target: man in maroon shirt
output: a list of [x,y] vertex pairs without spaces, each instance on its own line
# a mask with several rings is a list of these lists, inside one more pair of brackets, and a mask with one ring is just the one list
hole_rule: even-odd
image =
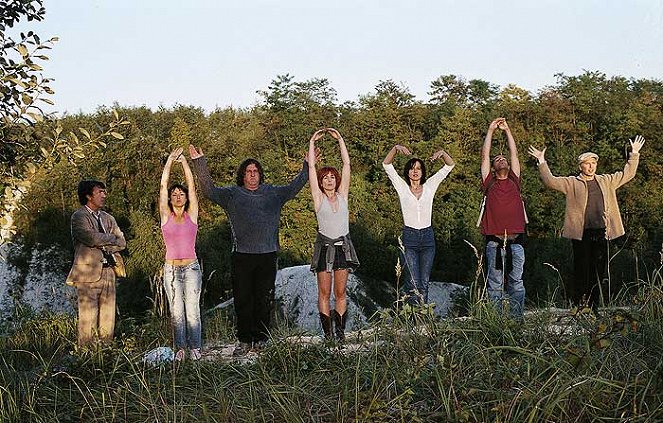
[[[497,118],[491,122],[487,132],[481,153],[482,186],[485,197],[485,207],[481,219],[481,229],[486,241],[487,287],[489,297],[494,303],[501,311],[506,300],[509,305],[509,313],[513,318],[522,319],[524,307],[525,293],[522,277],[525,259],[523,243],[524,244],[526,219],[521,194],[520,166],[515,141],[504,118]],[[491,163],[490,154],[493,133],[498,128],[506,133],[509,152],[509,161],[504,155],[496,155]]]

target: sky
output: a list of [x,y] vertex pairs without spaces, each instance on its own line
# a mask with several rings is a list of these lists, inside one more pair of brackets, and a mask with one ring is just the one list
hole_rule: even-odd
[[408,88],[420,100],[427,101],[431,82],[443,75],[453,74],[469,79],[481,79],[503,87],[511,83],[534,93],[556,82],[555,74],[578,75],[587,70],[633,78],[663,79],[663,0],[483,0],[341,0],[329,1],[307,0],[45,0],[46,20],[18,27],[23,30],[33,29],[43,38],[60,37],[44,66],[46,76],[54,78],[54,111],[61,113],[92,112],[102,105],[172,107],[176,104],[198,106],[210,112],[218,107],[250,107],[260,102],[259,90],[265,90],[278,75],[291,74],[298,81],[325,77],[337,91],[339,101],[351,101],[372,92],[380,81],[390,79]]

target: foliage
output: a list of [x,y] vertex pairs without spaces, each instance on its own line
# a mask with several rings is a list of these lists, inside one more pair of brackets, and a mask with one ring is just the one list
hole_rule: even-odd
[[[487,125],[494,116],[506,116],[519,147],[525,200],[530,221],[525,282],[529,301],[540,304],[565,301],[564,282],[570,280],[570,244],[560,236],[564,210],[563,196],[541,185],[536,166],[526,155],[526,145],[548,146],[547,157],[554,174],[567,175],[577,173],[576,156],[583,151],[596,151],[600,155],[599,172],[621,171],[627,156],[628,139],[639,133],[647,139],[636,180],[617,191],[628,234],[616,246],[612,266],[612,284],[630,286],[657,263],[663,232],[659,222],[663,220],[662,150],[659,134],[663,132],[663,83],[655,80],[630,80],[589,72],[576,76],[558,75],[558,82],[534,94],[512,85],[502,88],[483,81],[466,81],[456,76],[442,76],[431,84],[432,101],[426,103],[416,100],[407,88],[390,81],[380,81],[373,92],[361,96],[358,103],[337,104],[335,92],[326,79],[299,82],[289,75],[277,77],[262,94],[264,102],[248,110],[227,108],[207,114],[197,107],[178,106],[172,109],[117,108],[115,114],[104,108],[91,115],[69,116],[61,120],[61,133],[73,133],[84,127],[103,127],[115,123],[116,115],[125,117],[121,139],[114,138],[101,150],[85,148],[86,159],[77,163],[61,161],[34,179],[31,194],[24,198],[25,211],[16,215],[19,234],[31,246],[67,237],[67,218],[76,207],[75,183],[84,176],[105,180],[109,188],[108,206],[128,236],[129,283],[147,293],[160,268],[162,248],[156,203],[158,183],[165,158],[175,145],[184,147],[190,142],[204,149],[216,185],[234,184],[235,169],[245,157],[257,157],[266,169],[266,183],[285,184],[300,170],[309,135],[318,127],[337,126],[347,141],[353,168],[350,199],[351,233],[362,263],[359,271],[379,291],[383,281],[393,281],[397,240],[402,224],[398,200],[382,168],[381,161],[394,143],[407,144],[416,156],[427,158],[440,146],[448,151],[458,164],[441,185],[435,198],[433,220],[438,248],[432,279],[469,285],[475,280],[476,260],[466,241],[481,249],[482,239],[475,225],[480,200],[479,153]],[[228,298],[230,287],[230,229],[223,209],[202,199],[198,251],[204,266],[206,302],[209,307]],[[280,266],[306,263],[311,255],[316,223],[307,187],[282,210]],[[320,140],[322,163],[340,166],[338,147],[330,137]],[[502,134],[495,134],[494,150],[503,151],[506,143]],[[63,218],[43,219],[42,213],[54,213],[54,205]],[[171,182],[183,181],[183,175],[175,167]],[[405,158],[396,158],[397,168],[404,164]],[[436,171],[438,164],[429,164],[429,171]]]
[[55,92],[48,86],[52,80],[42,74],[43,68],[36,62],[49,60],[42,50],[51,49],[58,37],[44,41],[34,32],[21,33],[16,40],[6,32],[24,17],[29,21],[43,19],[45,12],[42,0],[13,0],[2,2],[0,9],[0,204],[0,245],[8,243],[16,232],[14,217],[33,182],[47,178],[50,171],[62,160],[74,164],[85,157],[89,150],[105,147],[104,139],[111,138],[121,139],[120,126],[127,124],[115,111],[113,119],[97,131],[91,131],[82,126],[64,131],[61,123],[41,110],[40,103],[55,104],[47,97]]

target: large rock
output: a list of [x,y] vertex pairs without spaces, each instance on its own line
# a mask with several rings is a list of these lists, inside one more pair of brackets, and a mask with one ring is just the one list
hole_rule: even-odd
[[[319,315],[317,304],[317,282],[315,274],[310,271],[308,265],[280,269],[277,274],[275,296],[280,315],[284,317],[287,323],[307,331],[320,332]],[[381,308],[367,293],[363,282],[355,274],[350,274],[347,285],[347,302],[348,316],[347,329],[351,330],[365,326],[369,318]],[[467,287],[451,283],[431,282],[429,290],[429,302],[435,303],[435,314],[440,317],[446,317],[453,306],[453,300],[457,295],[461,295],[466,292]]]
[[3,257],[0,261],[0,315],[4,319],[8,319],[16,313],[16,306],[27,306],[37,312],[46,310],[58,313],[74,313],[76,306],[76,294],[75,289],[64,284],[66,276],[58,267],[51,264],[60,263],[69,259],[55,247],[50,247],[46,249],[34,249],[25,270],[21,271],[7,262],[4,255],[8,252],[6,248],[2,251]]
[[[53,247],[46,249],[37,249],[33,251],[27,267],[27,272],[23,272],[0,259],[0,317],[6,320],[15,313],[15,298],[19,304],[26,305],[36,311],[49,310],[55,312],[76,313],[76,290],[63,284],[66,276],[51,264],[68,260],[61,251]],[[317,301],[317,284],[316,275],[310,271],[308,264],[281,269],[277,274],[275,294],[277,313],[285,324],[310,332],[319,333],[320,329]],[[372,315],[381,308],[377,301],[370,296],[364,282],[354,274],[350,274],[347,286],[347,307],[348,311],[347,330],[364,327]],[[435,313],[441,317],[445,317],[453,305],[453,298],[456,294],[464,292],[467,288],[459,285],[448,283],[431,282],[429,293],[429,301],[436,304]],[[396,297],[390,284],[383,283],[383,289],[393,291],[384,297]],[[332,308],[334,299],[332,294]]]

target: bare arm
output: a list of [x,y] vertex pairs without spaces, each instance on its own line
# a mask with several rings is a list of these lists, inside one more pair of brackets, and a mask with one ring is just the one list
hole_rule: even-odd
[[170,214],[170,210],[168,204],[168,186],[170,174],[173,162],[179,158],[182,154],[183,150],[182,148],[177,148],[171,152],[164,167],[161,178],[159,196],[159,209],[161,221],[161,225],[164,225],[167,221]]
[[199,206],[197,194],[193,175],[192,171],[184,155],[181,155],[178,161],[182,164],[186,182],[188,189],[188,197],[189,205],[187,213],[194,224],[197,224],[198,217],[199,211]]
[[492,137],[494,132],[497,128],[499,123],[504,119],[502,118],[497,118],[490,123],[484,142],[481,152],[481,170],[482,182],[487,177],[491,170],[490,152],[492,144]]
[[315,142],[323,136],[325,130],[318,130],[311,136],[309,143],[309,148],[307,161],[308,163],[308,175],[309,183],[314,205],[314,210],[317,212],[320,208],[323,194],[318,185],[316,165],[317,158]]
[[521,171],[521,167],[519,162],[517,149],[516,144],[506,120],[502,120],[497,127],[501,129],[507,134],[507,143],[509,151],[510,157],[510,165],[511,169],[515,175],[519,178]]
[[347,202],[349,195],[349,190],[351,179],[351,170],[350,157],[344,140],[340,133],[335,129],[331,128],[327,128],[327,132],[334,138],[338,141],[343,165],[341,173],[341,181],[338,192],[345,198]]

